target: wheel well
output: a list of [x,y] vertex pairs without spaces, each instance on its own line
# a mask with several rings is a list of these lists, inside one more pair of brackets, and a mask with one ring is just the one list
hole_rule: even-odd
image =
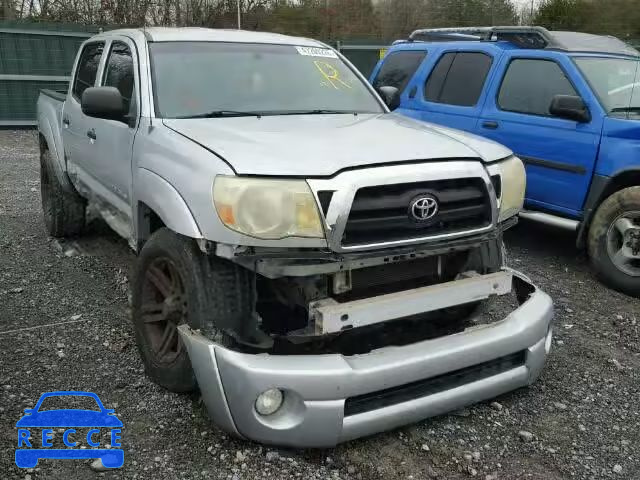
[[629,170],[620,173],[612,178],[608,183],[599,200],[598,205],[612,194],[622,189],[634,186],[640,186],[640,170]]
[[155,231],[166,226],[165,224],[157,213],[143,202],[139,202],[138,208],[137,243],[137,250],[139,251],[146,242]]
[[[599,194],[596,192],[591,192],[586,204],[590,204],[585,209],[585,214],[583,222],[581,222],[578,234],[577,245],[580,249],[584,247],[586,238],[592,219],[601,203],[614,193],[626,188],[636,186],[640,186],[640,169],[633,169],[620,172],[604,183],[604,186]],[[596,184],[594,177],[594,182],[591,188],[593,189]],[[592,197],[596,200],[590,202]],[[599,177],[603,179],[607,177]],[[595,193],[598,195],[593,195]]]

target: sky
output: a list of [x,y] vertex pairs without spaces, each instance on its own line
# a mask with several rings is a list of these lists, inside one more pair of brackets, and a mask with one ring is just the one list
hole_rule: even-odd
[[[518,10],[521,6],[525,5],[530,6],[531,4],[531,0],[512,0],[512,2],[518,6]],[[540,0],[534,0],[534,5],[536,5],[538,4]]]

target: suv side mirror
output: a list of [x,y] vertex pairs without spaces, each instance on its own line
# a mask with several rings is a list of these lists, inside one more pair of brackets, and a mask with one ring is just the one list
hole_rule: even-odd
[[399,107],[401,102],[400,97],[400,92],[397,87],[389,86],[382,86],[377,89],[378,92],[389,109],[393,111]]
[[126,113],[122,97],[118,89],[114,87],[104,86],[99,87],[92,87],[85,89],[82,95],[81,108],[83,113],[88,116],[105,119],[116,120],[123,120]]
[[584,102],[581,97],[568,95],[555,95],[552,100],[549,111],[552,115],[563,118],[576,121],[580,123],[588,123],[591,119],[590,111]]

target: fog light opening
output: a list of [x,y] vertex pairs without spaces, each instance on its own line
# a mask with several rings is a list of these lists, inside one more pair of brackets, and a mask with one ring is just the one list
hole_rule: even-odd
[[284,400],[284,396],[281,390],[276,388],[272,388],[261,393],[257,398],[255,402],[255,411],[261,415],[266,416],[271,415],[278,411],[282,405]]
[[549,354],[551,349],[552,343],[552,328],[549,328],[545,341],[545,350],[546,354]]

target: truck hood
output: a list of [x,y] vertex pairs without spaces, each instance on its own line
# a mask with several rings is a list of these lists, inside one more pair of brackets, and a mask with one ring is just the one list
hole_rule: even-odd
[[233,167],[237,174],[299,176],[303,177],[330,176],[343,169],[418,160],[475,159],[490,162],[509,156],[511,151],[497,143],[477,136],[419,121],[397,114],[382,114],[334,115],[325,114],[321,115],[290,115],[255,117],[236,117],[205,119],[164,119],[165,126],[201,145],[221,157]]

